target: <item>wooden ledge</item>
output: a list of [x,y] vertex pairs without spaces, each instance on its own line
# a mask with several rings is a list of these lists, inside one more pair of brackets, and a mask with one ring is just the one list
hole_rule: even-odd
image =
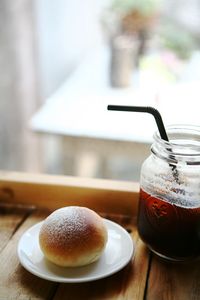
[[85,178],[66,176],[57,176],[53,175],[10,172],[0,171],[0,201],[35,205],[38,207],[47,207],[52,210],[69,205],[79,205],[86,206],[98,211],[109,213],[117,213],[129,215],[136,215],[137,211],[139,184],[134,182],[117,181],[101,179]]

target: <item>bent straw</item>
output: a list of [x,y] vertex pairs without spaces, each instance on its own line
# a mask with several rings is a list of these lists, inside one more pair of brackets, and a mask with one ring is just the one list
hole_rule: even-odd
[[[165,128],[162,118],[158,110],[152,107],[147,106],[132,106],[114,105],[108,105],[107,108],[108,110],[121,111],[136,112],[140,112],[149,113],[154,116],[160,135],[162,139],[169,142],[169,141]],[[176,166],[169,164],[172,168],[172,172],[175,180],[178,184],[179,183],[178,172]],[[169,150],[172,152],[172,151],[170,148]]]
[[149,113],[154,116],[161,138],[166,141],[169,141],[164,125],[162,118],[158,110],[152,107],[146,106],[148,107],[142,106],[132,106],[114,105],[108,105],[107,109],[109,110],[120,111],[125,111],[142,112]]

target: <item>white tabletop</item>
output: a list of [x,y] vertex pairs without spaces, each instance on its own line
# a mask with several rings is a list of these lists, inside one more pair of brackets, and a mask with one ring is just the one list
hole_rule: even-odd
[[155,130],[157,130],[156,123],[151,115],[139,113],[119,112],[107,111],[107,104],[128,105],[148,105],[153,106],[159,110],[162,115],[165,125],[176,124],[187,124],[200,125],[199,111],[200,95],[200,80],[195,80],[173,84],[167,84],[154,74],[150,72],[146,72],[138,74],[134,73],[132,80],[132,85],[128,88],[112,88],[109,83],[109,54],[107,49],[101,49],[88,56],[79,67],[45,103],[37,113],[33,117],[31,121],[31,128],[36,131],[46,133],[57,134],[61,134],[65,136],[77,136],[112,140],[131,141],[147,143],[152,142],[152,137]]

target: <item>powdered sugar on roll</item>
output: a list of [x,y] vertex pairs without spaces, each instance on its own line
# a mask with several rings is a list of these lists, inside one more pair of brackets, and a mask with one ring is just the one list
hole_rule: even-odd
[[39,235],[39,241],[41,249],[47,259],[56,264],[62,266],[80,266],[88,264],[97,260],[101,255],[105,247],[107,240],[107,230],[103,220],[97,213],[92,210],[85,207],[73,206],[69,206],[56,210],[49,216],[45,220],[41,228]]

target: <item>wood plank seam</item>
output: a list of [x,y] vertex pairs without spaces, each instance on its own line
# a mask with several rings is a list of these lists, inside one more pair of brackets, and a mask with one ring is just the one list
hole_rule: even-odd
[[36,209],[31,211],[27,211],[27,212],[23,217],[19,223],[18,223],[13,232],[12,237],[14,235],[21,226],[32,213],[33,215],[34,210],[35,212],[36,210]]
[[144,290],[144,300],[148,299],[147,298],[148,286],[149,281],[148,281],[150,273],[152,262],[152,254],[150,250],[149,252],[149,260],[148,267],[146,275],[146,282]]
[[[1,242],[0,253],[2,252],[7,245],[9,241],[10,240],[21,225],[29,215],[31,212],[24,209],[24,207],[21,211],[20,208],[18,214],[17,213],[17,211],[19,207],[15,205],[14,207],[12,204],[2,203],[0,203],[0,223],[1,221],[1,214],[6,215],[6,212],[4,211],[9,211],[9,214],[14,215],[19,215],[19,219],[16,224],[13,224],[13,229],[12,227],[10,231],[8,231],[7,239],[6,237],[7,241],[6,243],[2,245],[2,240]],[[14,208],[16,207],[17,209]]]
[[17,255],[17,248],[18,242],[22,234],[31,226],[45,218],[47,214],[40,211],[36,210],[31,212],[27,218],[21,224],[12,236],[9,240],[5,248],[0,254],[1,257],[0,262],[0,270],[1,268],[0,277],[0,299],[4,300],[5,299],[9,300],[18,299],[36,299],[40,300],[44,299],[48,300],[52,299],[51,295],[54,295],[55,291],[54,289],[55,283],[50,282],[41,279],[31,274],[24,269],[20,264]]

